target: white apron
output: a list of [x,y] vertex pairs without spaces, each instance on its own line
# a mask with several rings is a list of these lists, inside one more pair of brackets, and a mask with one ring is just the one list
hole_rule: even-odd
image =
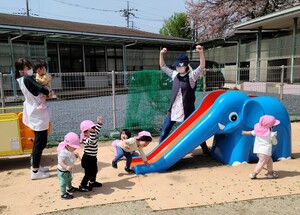
[[23,123],[35,131],[42,131],[47,130],[49,126],[50,116],[48,109],[37,109],[37,108],[41,103],[41,99],[42,93],[37,96],[32,95],[28,89],[26,87],[24,83],[24,77],[21,77],[17,79],[17,80],[21,90],[25,98],[25,100],[23,104]]

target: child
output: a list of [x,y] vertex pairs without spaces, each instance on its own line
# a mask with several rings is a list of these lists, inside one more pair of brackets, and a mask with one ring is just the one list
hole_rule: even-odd
[[143,150],[143,148],[148,146],[152,139],[151,133],[147,131],[142,131],[140,132],[139,132],[137,137],[130,138],[126,140],[120,141],[117,144],[116,151],[117,149],[117,154],[113,160],[112,163],[112,167],[114,168],[118,168],[117,166],[117,162],[119,161],[121,157],[125,156],[126,158],[126,164],[125,171],[129,173],[133,173],[134,172],[130,167],[132,159],[132,152],[136,150],[138,150],[143,160],[145,165],[149,165],[145,154]]
[[244,135],[251,135],[256,136],[255,139],[253,152],[257,154],[259,160],[255,168],[253,173],[250,173],[249,177],[252,179],[256,179],[261,170],[263,169],[264,165],[267,165],[268,174],[267,172],[266,177],[270,179],[274,178],[278,178],[279,175],[273,171],[273,161],[271,156],[272,154],[272,144],[276,145],[277,144],[277,140],[276,138],[277,132],[272,132],[272,128],[280,123],[280,121],[275,119],[273,116],[269,115],[265,115],[261,117],[258,123],[254,125],[254,130],[250,131],[242,131],[243,136]]
[[[43,61],[37,61],[34,66],[34,70],[36,73],[36,81],[40,84],[44,86],[50,91],[52,91],[51,86],[51,82],[50,84],[51,78],[51,77],[47,72],[47,63]],[[41,102],[37,109],[46,109],[47,107],[46,102],[47,96],[42,96],[41,98]]]
[[98,147],[97,140],[97,136],[100,132],[102,127],[102,116],[98,116],[97,119],[97,125],[96,125],[90,120],[85,120],[81,122],[80,127],[81,132],[82,132],[80,136],[80,140],[84,145],[84,153],[83,155],[81,164],[84,169],[84,176],[79,187],[79,191],[86,192],[91,191],[93,187],[101,187],[102,185],[101,183],[96,181],[97,171],[98,173],[97,160]]
[[[189,62],[189,57],[185,54],[179,54],[176,60],[172,66],[177,68],[173,70],[167,66],[164,59],[164,55],[168,52],[166,48],[164,48],[160,51],[159,62],[161,70],[167,74],[173,80],[171,95],[171,103],[160,135],[159,144],[163,142],[167,138],[173,127],[176,122],[182,122],[188,118],[192,113],[195,109],[195,98],[196,82],[198,78],[202,75],[205,68],[205,58],[202,46],[196,45],[196,50],[199,54],[200,65],[194,70],[190,71],[188,66]],[[204,154],[209,154],[209,149],[205,141],[201,145]]]
[[130,138],[131,136],[131,132],[127,129],[123,129],[120,134],[120,140],[114,140],[112,143],[113,148],[114,146],[115,151],[115,155],[117,155],[117,151],[116,150],[117,144],[119,141],[123,141]]
[[80,148],[80,143],[79,138],[77,134],[73,132],[69,132],[64,138],[64,141],[60,143],[59,144],[57,148],[58,152],[58,161],[57,174],[59,179],[61,194],[61,198],[64,199],[73,199],[73,197],[72,193],[79,190],[78,189],[78,188],[73,187],[72,184],[72,172],[74,165],[75,162],[79,157],[78,153],[73,152],[77,149]]

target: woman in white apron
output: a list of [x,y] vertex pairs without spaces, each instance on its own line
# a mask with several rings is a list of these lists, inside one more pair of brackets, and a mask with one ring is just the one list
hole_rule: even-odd
[[23,94],[25,98],[23,105],[23,123],[29,127],[34,131],[35,138],[31,156],[31,179],[36,179],[47,178],[51,176],[47,171],[50,169],[40,166],[40,162],[43,151],[47,143],[47,139],[48,135],[47,132],[49,125],[50,118],[49,113],[47,109],[36,109],[41,103],[41,95],[47,95],[50,99],[54,92],[49,92],[49,90],[45,87],[36,82],[33,74],[32,65],[30,61],[23,58],[19,58],[15,63],[15,73],[18,83]]

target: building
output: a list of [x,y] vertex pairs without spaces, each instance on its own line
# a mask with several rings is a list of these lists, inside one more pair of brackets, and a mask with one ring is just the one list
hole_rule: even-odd
[[226,81],[238,84],[249,81],[274,82],[280,82],[281,78],[281,68],[282,64],[285,68],[283,76],[285,83],[300,83],[300,39],[299,28],[300,6],[296,6],[248,21],[235,26],[235,30],[232,34],[225,38],[220,38],[208,41],[204,41],[201,43],[206,49],[206,59],[215,61],[222,65]]
[[[48,71],[53,74],[69,74],[55,79],[53,85],[54,89],[67,89],[71,87],[89,87],[89,79],[106,77],[106,75],[93,77],[92,73],[98,72],[117,71],[129,71],[149,69],[159,69],[159,50],[163,47],[167,47],[172,54],[168,55],[167,62],[174,59],[174,55],[192,48],[193,41],[121,27],[87,24],[65,21],[23,16],[4,14],[0,14],[0,72],[3,74],[12,74],[15,59],[22,57],[26,57],[33,61],[43,59],[47,61],[49,66]],[[11,88],[12,83],[5,81],[5,88]],[[77,74],[74,76],[70,74],[75,73]]]

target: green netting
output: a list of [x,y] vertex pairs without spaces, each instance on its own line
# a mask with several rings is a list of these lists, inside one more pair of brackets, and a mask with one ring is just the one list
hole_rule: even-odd
[[[132,130],[148,130],[158,135],[161,131],[162,125],[165,119],[170,103],[171,92],[172,84],[172,79],[160,70],[143,70],[141,71],[136,71],[128,76],[129,83],[128,84],[128,91],[127,104],[124,124],[123,127],[128,128]],[[202,92],[201,85],[202,84],[198,85],[196,92],[196,101],[195,103],[196,107],[205,94]],[[180,124],[176,123],[173,130]]]
[[172,81],[169,77],[159,70],[144,70],[140,71],[136,71],[129,76],[128,97],[127,99],[126,116],[123,127],[129,128],[133,130],[139,130],[146,129],[154,133],[160,132],[163,121],[166,116],[167,112],[170,102],[170,95],[171,91]]

